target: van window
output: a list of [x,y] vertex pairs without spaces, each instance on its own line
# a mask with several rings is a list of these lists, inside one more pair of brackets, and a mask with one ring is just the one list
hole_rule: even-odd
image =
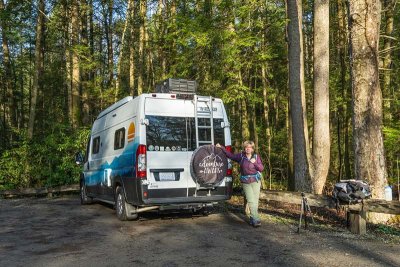
[[[190,130],[191,126],[190,120],[195,118],[175,117],[157,116],[149,115],[145,117],[149,120],[149,124],[146,131],[147,147],[148,151],[193,151],[195,148],[195,133],[194,128]],[[187,137],[192,133],[193,137]]]
[[222,145],[225,145],[225,141],[224,128],[221,127],[221,123],[225,120],[221,119],[213,119],[214,137],[214,143],[216,144],[218,143]]
[[100,136],[97,137],[93,139],[92,148],[92,154],[97,154],[99,152],[100,144]]
[[116,130],[114,136],[114,150],[120,149],[124,147],[125,139],[125,128],[121,128],[121,129]]
[[88,160],[90,149],[90,135],[89,135],[87,143],[86,151],[84,159],[85,164]]
[[[147,115],[146,117],[149,121],[146,134],[147,140],[147,149],[150,151],[194,151],[196,148],[196,141],[195,118],[193,117],[186,118],[182,117],[172,117]],[[213,123],[214,131],[214,142],[216,143],[225,144],[224,130],[221,126],[222,119],[214,119]],[[199,140],[211,140],[211,129],[204,129],[199,128]],[[199,118],[199,125],[205,126],[209,125],[209,119]]]

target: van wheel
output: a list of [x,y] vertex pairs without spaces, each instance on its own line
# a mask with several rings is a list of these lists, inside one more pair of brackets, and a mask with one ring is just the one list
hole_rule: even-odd
[[80,196],[81,204],[84,205],[90,204],[94,201],[93,200],[91,197],[87,196],[87,193],[85,183],[82,181],[80,185]]
[[132,208],[129,203],[126,202],[125,197],[124,190],[122,187],[118,186],[116,190],[116,199],[115,206],[116,212],[118,219],[122,221],[133,220],[138,218],[138,214],[137,213],[133,214],[132,213],[127,211],[132,211]]

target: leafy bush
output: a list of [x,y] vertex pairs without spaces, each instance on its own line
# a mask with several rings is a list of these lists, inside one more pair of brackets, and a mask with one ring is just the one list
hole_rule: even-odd
[[89,130],[84,128],[76,130],[71,129],[69,126],[58,124],[53,127],[48,135],[29,140],[25,134],[20,135],[19,145],[3,152],[0,158],[0,189],[7,189],[31,187],[49,187],[67,184],[77,183],[79,180],[80,167],[75,164],[75,153],[84,150],[89,132]]

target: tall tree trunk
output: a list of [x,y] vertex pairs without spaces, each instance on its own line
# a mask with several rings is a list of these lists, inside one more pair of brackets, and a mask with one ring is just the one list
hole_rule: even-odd
[[296,190],[294,170],[294,163],[293,154],[294,148],[293,150],[292,125],[291,118],[290,113],[291,115],[290,108],[290,97],[289,97],[287,106],[286,115],[286,125],[288,140],[288,163],[287,170],[288,184],[288,188],[291,192],[292,191]]
[[[243,141],[245,140],[249,140],[250,136],[249,124],[248,109],[246,101],[246,99],[242,99],[241,102],[241,120],[242,134],[241,136]],[[243,86],[243,82],[241,70],[238,70],[237,79],[240,86]]]
[[[18,112],[16,96],[13,86],[13,79],[14,77],[10,54],[9,44],[8,40],[9,28],[7,20],[7,16],[5,14],[1,18],[2,45],[3,53],[3,62],[5,74],[4,76],[5,104],[4,102],[5,108],[5,113],[4,115],[6,119],[5,124],[9,124],[13,127],[17,127],[17,114]],[[6,7],[4,4],[4,0],[0,0],[0,12],[5,13]],[[13,136],[11,133],[11,138]],[[6,127],[6,125],[3,126]]]
[[252,131],[253,129],[253,133],[252,135],[254,139],[255,147],[256,151],[259,151],[259,141],[257,129],[257,119],[256,110],[256,106],[254,103],[252,106],[251,112],[252,110],[251,114],[252,126],[253,126]]
[[44,14],[45,10],[45,5],[44,0],[38,0],[38,13],[36,29],[36,34],[35,57],[35,66],[31,96],[30,110],[28,128],[28,137],[31,138],[33,137],[35,121],[36,113],[37,98],[39,91],[41,87],[41,81],[40,81],[43,70],[43,53],[42,55],[43,46],[44,28],[45,18]]
[[269,187],[270,191],[272,189],[271,186],[272,172],[271,159],[271,133],[269,117],[269,108],[267,90],[268,90],[267,86],[268,84],[267,79],[266,68],[263,64],[262,66],[261,73],[262,77],[263,91],[263,98],[264,118],[265,130],[267,145],[267,160],[266,158],[268,169],[268,176],[270,180]]
[[125,46],[125,37],[127,33],[128,30],[130,30],[131,21],[132,19],[131,14],[134,0],[128,0],[128,5],[126,14],[126,18],[123,31],[122,33],[121,42],[120,47],[121,45],[117,66],[117,75],[115,92],[114,99],[115,103],[118,100],[119,96],[120,88],[121,84],[121,80],[122,74],[121,76],[122,66],[122,62],[124,57],[126,44]]
[[[89,13],[90,15],[90,7],[87,0],[81,0],[82,11],[81,14],[81,21],[82,25],[81,30],[81,45],[85,48],[84,52],[85,63],[89,63],[91,57],[90,52],[89,35],[90,27],[89,29],[88,19],[90,20]],[[81,103],[82,107],[82,121],[84,126],[90,124],[90,119],[89,115],[91,109],[90,105],[88,88],[88,84],[90,77],[90,71],[86,68],[82,68],[81,79],[81,91],[82,99]]]
[[64,35],[63,33],[64,40],[63,47],[64,51],[65,65],[65,69],[63,77],[64,79],[64,96],[66,100],[66,104],[64,106],[64,111],[66,112],[69,123],[72,123],[72,83],[72,68],[71,37],[71,11],[69,5],[64,1],[62,6],[63,10],[63,20],[65,24],[64,27]]
[[111,86],[113,85],[114,73],[114,65],[113,56],[114,56],[113,47],[113,0],[109,0],[108,5],[108,9],[107,20],[108,18],[107,27],[108,25],[107,34],[107,47],[108,57],[107,55],[108,61],[108,85]]
[[164,50],[165,38],[165,29],[166,29],[164,21],[165,17],[164,16],[165,12],[165,8],[164,1],[162,0],[158,0],[157,17],[158,15],[157,28],[159,34],[158,39],[159,39],[158,48],[158,57],[160,62],[161,72],[161,77],[160,77],[162,80],[166,78],[166,59]]
[[139,63],[138,68],[138,95],[142,94],[143,92],[145,74],[144,76],[145,68],[145,55],[144,55],[146,39],[145,26],[147,7],[147,0],[140,0],[140,4],[139,19],[140,23],[139,34],[139,49],[138,54],[139,58],[138,63]]
[[[89,0],[89,4],[88,9],[89,9],[88,13],[89,19],[89,43],[90,59],[93,60],[94,60],[94,23],[93,18],[94,14],[93,9],[93,0]],[[94,82],[95,71],[92,67],[89,73],[89,80],[92,82]]]
[[[384,53],[383,62],[383,94],[384,98],[390,99],[391,89],[391,77],[392,53],[393,49],[392,44],[393,33],[394,17],[395,6],[397,1],[393,0],[384,0],[385,20],[385,33],[383,53]],[[384,118],[385,124],[389,124],[392,120],[391,109],[390,111],[391,103],[389,99],[384,102]]]
[[130,95],[133,96],[135,95],[134,89],[135,87],[135,50],[133,45],[131,45],[130,48],[129,67],[129,81]]
[[130,33],[129,55],[129,87],[131,96],[134,96],[135,92],[134,93],[135,87],[135,71],[136,67],[135,62],[135,52],[136,54],[135,46],[136,48],[135,42],[135,38],[137,38],[136,31],[136,27],[135,18],[137,13],[136,12],[136,2],[134,2],[131,8],[131,14]]
[[[337,0],[337,10],[338,32],[337,36],[338,40],[337,44],[338,46],[338,53],[340,65],[340,88],[342,99],[342,103],[339,103],[337,109],[337,131],[338,139],[339,165],[339,169],[338,180],[341,180],[343,177],[343,165],[344,160],[342,150],[342,144],[341,140],[342,134],[346,134],[346,124],[348,121],[348,117],[346,113],[347,102],[347,88],[348,88],[346,76],[347,69],[346,60],[346,24],[345,7],[344,0]],[[347,179],[351,179],[348,176]]]
[[79,44],[79,34],[80,30],[79,23],[79,0],[74,0],[72,3],[71,26],[72,27],[71,36],[72,53],[71,58],[71,66],[72,70],[71,83],[71,105],[72,125],[75,129],[81,125],[81,84],[80,61],[78,48]]
[[310,164],[308,135],[305,96],[304,73],[303,45],[302,22],[302,0],[287,0],[288,31],[288,48],[289,70],[290,111],[292,126],[293,154],[294,166],[295,189],[298,191],[312,192],[312,187],[310,177],[310,171],[309,164]]
[[316,0],[314,3],[314,64],[313,68],[314,92],[314,122],[312,154],[312,172],[313,192],[321,195],[327,178],[330,162],[330,145],[329,102],[329,0]]
[[355,160],[354,170],[356,179],[362,179],[368,181],[371,186],[373,198],[384,198],[384,187],[387,182],[387,178],[382,131],[382,96],[379,82],[378,63],[378,58],[379,36],[381,4],[379,0],[355,0],[349,2],[349,11],[351,70],[352,85],[353,123],[354,152]]

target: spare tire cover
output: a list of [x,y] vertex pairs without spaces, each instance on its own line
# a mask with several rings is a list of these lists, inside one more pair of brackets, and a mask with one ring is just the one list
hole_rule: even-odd
[[228,161],[226,156],[223,150],[212,145],[206,145],[200,147],[194,151],[191,161],[191,173],[194,180],[199,184],[203,186],[211,186],[219,184],[224,178],[226,174],[228,167]]

